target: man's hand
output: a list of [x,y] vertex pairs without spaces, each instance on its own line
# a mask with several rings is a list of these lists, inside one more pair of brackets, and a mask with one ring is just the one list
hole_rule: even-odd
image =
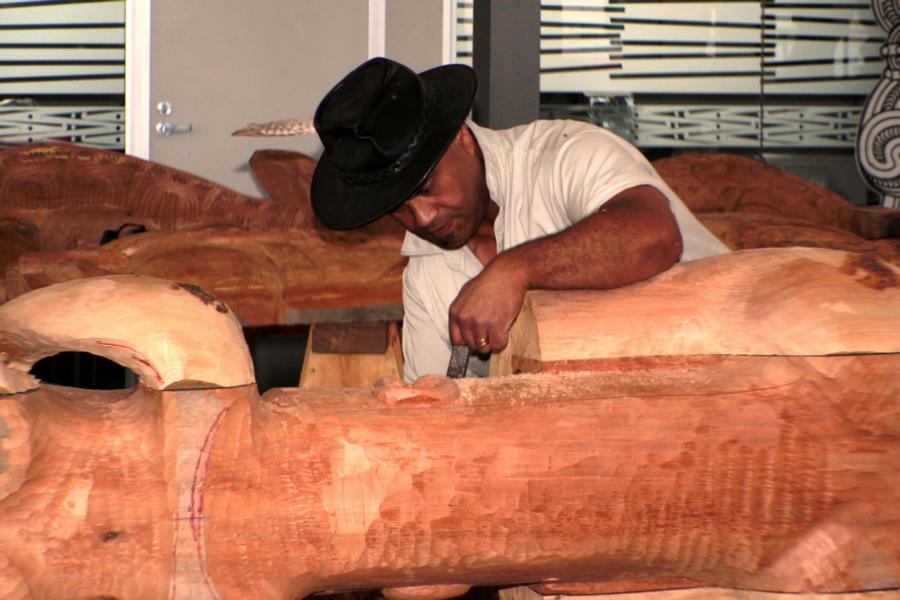
[[450,335],[454,344],[464,344],[480,353],[496,351],[506,346],[510,327],[520,311],[527,289],[612,289],[643,280],[669,268],[678,260],[682,250],[681,235],[665,196],[653,187],[645,185],[627,189],[606,202],[599,210],[564,230],[514,247],[495,256],[480,274],[464,286],[450,308]]
[[522,306],[527,286],[524,272],[510,264],[502,254],[494,258],[481,273],[465,284],[449,309],[449,324],[450,334],[453,344],[464,344],[480,353],[488,353],[502,349],[507,344],[509,331]]

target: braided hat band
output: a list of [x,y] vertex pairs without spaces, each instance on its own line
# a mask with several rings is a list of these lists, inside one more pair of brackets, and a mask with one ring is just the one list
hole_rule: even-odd
[[386,167],[370,173],[347,173],[335,167],[338,176],[346,185],[366,185],[379,183],[400,172],[408,165],[415,152],[426,126],[430,119],[435,103],[434,92],[430,87],[426,87],[424,97],[424,117],[420,122],[417,130],[405,151],[392,163]]

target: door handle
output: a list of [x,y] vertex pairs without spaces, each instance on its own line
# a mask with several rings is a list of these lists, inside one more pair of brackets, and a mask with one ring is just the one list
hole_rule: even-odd
[[190,133],[192,130],[192,124],[182,125],[177,125],[167,121],[158,122],[155,127],[157,133],[162,136],[168,136],[175,133]]

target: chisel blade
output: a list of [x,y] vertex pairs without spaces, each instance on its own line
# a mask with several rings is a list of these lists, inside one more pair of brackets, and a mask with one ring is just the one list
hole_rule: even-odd
[[468,361],[470,353],[470,348],[465,345],[453,345],[447,371],[447,377],[452,378],[461,378],[465,376]]

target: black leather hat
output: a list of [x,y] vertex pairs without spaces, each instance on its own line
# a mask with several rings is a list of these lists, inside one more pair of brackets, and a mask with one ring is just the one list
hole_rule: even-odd
[[400,63],[381,57],[364,62],[336,85],[319,104],[314,119],[314,126],[324,146],[311,183],[312,207],[322,224],[334,229],[350,229],[361,226],[391,211],[405,201],[424,181],[449,146],[465,119],[473,101],[477,83],[473,70],[465,65],[445,65],[417,74]]

